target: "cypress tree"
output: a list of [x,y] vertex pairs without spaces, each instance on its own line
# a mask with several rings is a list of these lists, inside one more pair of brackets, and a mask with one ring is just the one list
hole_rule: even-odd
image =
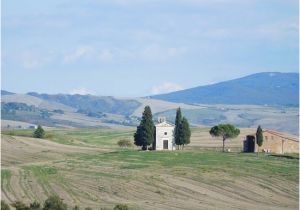
[[189,144],[190,142],[191,132],[188,121],[185,117],[183,117],[182,121],[181,125],[182,123],[182,134],[183,132],[182,137],[182,144],[183,146]]
[[175,127],[175,144],[178,145],[178,149],[179,149],[179,145],[183,145],[181,144],[182,142],[182,138],[181,140],[182,136],[181,133],[182,127],[181,122],[182,124],[182,119],[181,108],[179,107],[176,112]]
[[138,127],[137,125],[137,129],[134,135],[134,144],[137,146],[143,146],[142,139],[142,132],[140,124]]
[[[256,142],[259,147],[261,147],[263,143],[263,132],[261,126],[259,125],[256,132]],[[259,151],[260,150],[256,151],[259,152]]]
[[152,119],[152,115],[151,108],[148,106],[146,106],[144,110],[141,122],[137,129],[136,133],[134,135],[134,143],[138,146],[142,146],[143,151],[144,150],[147,150],[147,147],[152,144],[153,144],[154,140],[154,131],[155,133],[154,124]]

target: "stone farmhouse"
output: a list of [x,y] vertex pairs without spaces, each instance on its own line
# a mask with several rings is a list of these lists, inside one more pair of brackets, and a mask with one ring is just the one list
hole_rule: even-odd
[[245,140],[244,141],[244,146],[243,148],[244,152],[257,152],[259,149],[259,152],[275,153],[279,154],[292,153],[299,153],[299,139],[295,136],[290,135],[270,130],[263,130],[263,143],[261,147],[259,147],[256,143],[256,136],[255,134],[247,135]]
[[158,119],[160,120],[159,121],[158,124],[155,125],[155,138],[154,145],[153,149],[158,150],[174,150],[176,149],[175,142],[174,133],[175,125],[172,124],[166,121],[166,118],[162,117]]

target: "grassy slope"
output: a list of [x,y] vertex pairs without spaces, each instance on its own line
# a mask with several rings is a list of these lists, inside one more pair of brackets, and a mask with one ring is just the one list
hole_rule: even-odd
[[[66,202],[72,205],[78,204],[83,207],[90,206],[95,208],[101,206],[111,207],[117,203],[127,203],[133,207],[141,209],[184,209],[233,209],[237,208],[252,209],[257,205],[264,209],[298,209],[298,186],[299,168],[297,155],[284,157],[261,154],[258,158],[255,154],[233,153],[222,153],[209,150],[201,150],[197,147],[192,146],[183,151],[165,152],[142,152],[135,149],[121,149],[115,146],[119,139],[132,139],[133,130],[86,129],[77,130],[55,130],[48,132],[52,135],[50,139],[61,144],[83,145],[81,147],[110,148],[110,152],[98,152],[92,151],[69,154],[58,158],[52,157],[46,162],[39,162],[39,151],[36,155],[37,159],[25,165],[9,165],[2,169],[2,192],[5,199],[11,201],[17,198],[27,202],[34,199],[41,201],[51,194],[56,193],[60,194]],[[205,136],[208,129],[193,129],[194,141]],[[4,135],[3,140],[11,140]],[[26,139],[19,146],[26,143]],[[61,153],[59,150],[52,153]],[[38,139],[35,141],[48,141]],[[46,149],[41,147],[41,151]]]

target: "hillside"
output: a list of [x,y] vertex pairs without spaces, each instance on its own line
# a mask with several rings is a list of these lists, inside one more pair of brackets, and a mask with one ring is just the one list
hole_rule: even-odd
[[135,109],[141,105],[138,101],[129,99],[127,100],[120,100],[113,97],[107,96],[80,95],[78,94],[73,95],[65,94],[55,94],[57,95],[40,94],[32,92],[27,94],[48,101],[60,103],[71,107],[85,111],[100,112],[105,112],[125,115],[129,115],[133,113]]
[[16,94],[8,91],[2,90],[1,90],[1,96],[6,95],[11,95]]
[[298,135],[299,131],[298,97],[299,91],[298,73],[260,73],[237,79],[208,86],[204,86],[157,96],[142,98],[117,98],[109,96],[105,96],[58,94],[43,94],[32,92],[25,94],[12,93],[8,91],[2,90],[2,109],[1,107],[2,118],[2,128],[23,128],[24,123],[35,124],[39,124],[50,127],[74,127],[78,128],[95,127],[112,127],[137,126],[144,108],[147,104],[151,107],[153,115],[153,119],[155,123],[159,116],[165,116],[170,122],[174,122],[177,107],[182,107],[183,113],[189,121],[192,126],[205,126],[209,127],[221,123],[230,123],[239,127],[254,128],[260,125],[264,128],[276,130]]
[[241,78],[205,86],[201,86],[193,88],[170,93],[151,96],[151,98],[174,102],[198,104],[244,104],[267,105],[274,105],[295,106],[299,105],[299,73],[268,73],[258,73]]
[[90,127],[104,127],[133,125],[137,125],[137,117],[127,115],[139,106],[139,102],[132,100],[120,100],[110,97],[85,96],[79,95],[61,95],[63,94],[53,95],[31,93],[30,95],[24,94],[2,95],[1,107],[2,121],[2,128],[28,128],[24,122],[31,124],[39,124],[50,127],[75,127],[79,128]]
[[[59,103],[52,99],[43,99],[31,95],[17,94],[12,95],[2,95],[2,105],[1,109],[2,117],[2,128],[27,128],[24,123],[35,124],[39,124],[50,127],[71,127],[75,128],[96,127],[112,127],[137,126],[144,108],[147,104],[151,106],[153,114],[153,119],[155,123],[159,116],[165,116],[170,122],[174,122],[177,107],[181,106],[184,116],[186,116],[192,126],[212,126],[219,123],[231,123],[239,127],[256,128],[259,124],[265,128],[288,132],[292,134],[298,135],[298,108],[294,107],[265,106],[253,105],[208,105],[191,105],[180,103],[169,102],[160,100],[139,98],[129,99],[119,99],[113,98],[112,101],[117,101],[118,109],[109,108],[109,103],[103,106],[93,106],[93,103],[100,97],[94,96],[66,96],[62,102],[66,104]],[[83,103],[76,104],[74,101],[79,101],[87,98],[91,98]],[[133,102],[140,105],[135,108],[131,106]],[[100,98],[105,100],[105,96]],[[50,97],[56,97],[54,94]],[[130,115],[126,115],[132,112],[134,112]],[[64,105],[68,104],[72,106]]]
[[237,138],[228,140],[225,148],[231,148],[231,152],[225,153],[217,152],[222,147],[222,140],[210,137],[208,129],[192,129],[191,143],[182,151],[155,151],[141,152],[136,147],[126,148],[119,148],[117,142],[121,139],[133,140],[134,129],[64,129],[46,130],[49,139],[38,139],[26,137],[33,132],[26,130],[13,131],[2,134],[1,145],[2,149],[1,188],[2,199],[9,203],[18,200],[27,204],[33,201],[42,202],[51,194],[57,194],[69,205],[70,209],[77,205],[82,209],[89,207],[96,209],[104,208],[111,209],[118,203],[123,203],[135,209],[160,209],[164,210],[183,209],[203,209],[207,210],[224,209],[259,209],[268,209],[272,210],[287,209],[293,210],[299,208],[299,194],[298,190],[299,166],[298,156],[266,154],[261,154],[258,158],[256,154],[235,152],[240,150],[244,136],[253,130],[241,129],[241,135]]

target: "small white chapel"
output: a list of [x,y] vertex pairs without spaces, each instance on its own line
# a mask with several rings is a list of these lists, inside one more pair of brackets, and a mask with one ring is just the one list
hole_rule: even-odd
[[172,123],[167,122],[165,117],[160,117],[158,121],[159,121],[158,124],[155,125],[155,132],[156,130],[155,137],[155,142],[154,149],[157,150],[176,150],[175,140],[174,136],[175,125],[171,124]]

